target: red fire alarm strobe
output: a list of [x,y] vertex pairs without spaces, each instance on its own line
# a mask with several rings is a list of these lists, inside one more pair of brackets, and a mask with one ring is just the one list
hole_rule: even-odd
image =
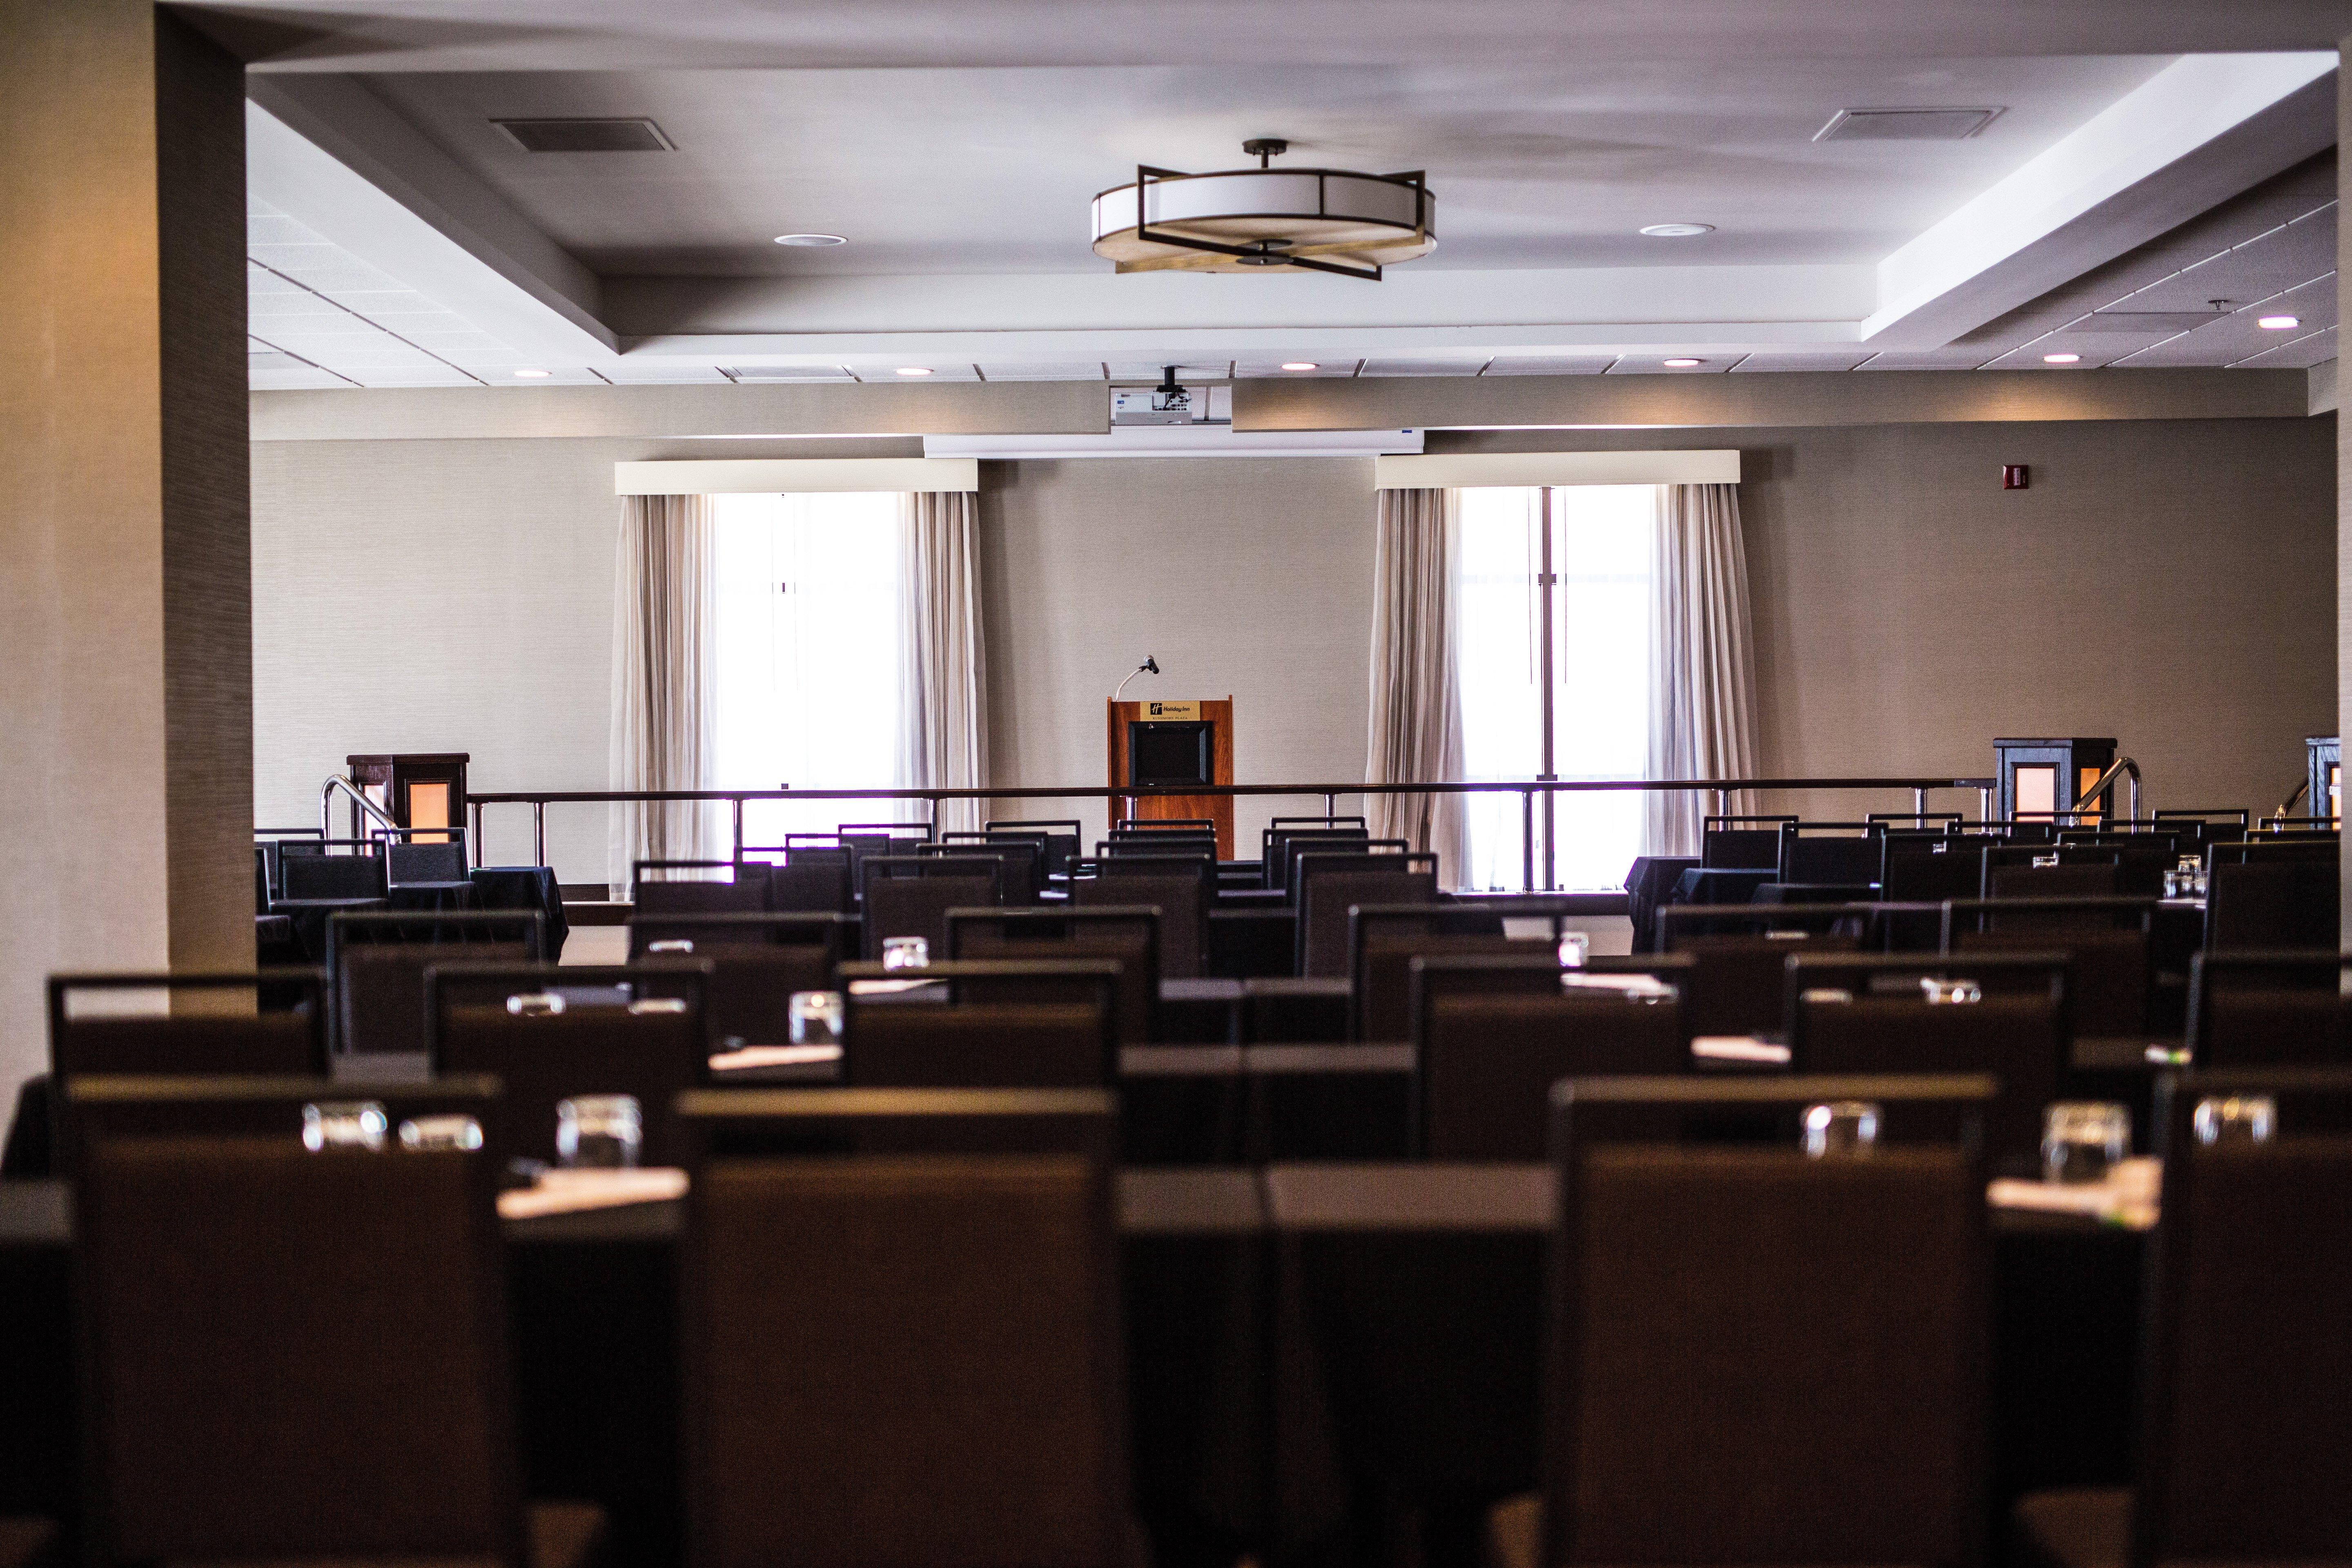
[[2020,490],[2029,488],[2030,467],[2021,465],[2005,465],[2001,471],[2001,486],[2004,490]]

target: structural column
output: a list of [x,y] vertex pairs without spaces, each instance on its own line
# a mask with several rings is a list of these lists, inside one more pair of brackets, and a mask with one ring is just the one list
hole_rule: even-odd
[[[2338,523],[2337,539],[2337,632],[2338,736],[2352,732],[2352,422],[2347,422],[2340,402],[2343,382],[2340,354],[2336,368],[2339,402],[2336,414]],[[2352,212],[2347,210],[2347,196],[2352,196],[2352,163],[2344,156],[2347,131],[2352,131],[2352,73],[2343,68],[2343,57],[2352,50],[2352,37],[2339,45],[2337,181],[2339,193],[2337,252],[2340,258],[2352,256]],[[2340,912],[2339,937],[2346,952],[2352,952],[2352,860],[2339,860]],[[2344,312],[2352,303],[2352,280],[2338,262],[2338,321],[2351,320]],[[2310,802],[2311,812],[2323,815],[2330,808],[2325,799]]]
[[57,969],[246,967],[253,961],[250,570],[245,351],[243,71],[237,59],[150,0],[0,0],[0,1090],[45,1064],[44,977]]

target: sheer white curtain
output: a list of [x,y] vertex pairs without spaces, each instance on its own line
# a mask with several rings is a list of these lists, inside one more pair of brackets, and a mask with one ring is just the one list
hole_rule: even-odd
[[[1464,731],[1457,655],[1459,525],[1456,492],[1432,489],[1384,489],[1377,492],[1375,577],[1366,783],[1403,784],[1460,779],[1464,764]],[[1367,795],[1366,814],[1374,837],[1403,837],[1437,854],[1441,885],[1460,886],[1468,866],[1460,795]]]
[[[1754,777],[1757,765],[1757,702],[1749,600],[1737,485],[1684,484],[1659,487],[1654,548],[1649,775],[1652,779]],[[1714,808],[1706,792],[1652,793],[1647,798],[1646,848],[1653,855],[1697,854],[1702,816]],[[1752,792],[1732,791],[1723,809],[1731,815],[1755,812]]]
[[[711,498],[699,494],[623,498],[616,553],[609,787],[617,790],[688,790],[712,787],[716,729],[717,562]],[[724,855],[721,809],[710,803],[616,803],[610,809],[608,878],[617,898],[627,898],[633,863],[638,860],[708,858]]]
[[[908,492],[901,510],[899,651],[900,689],[896,783],[909,787],[984,788],[988,774],[987,699],[982,636],[977,495],[966,491]],[[940,801],[934,820],[939,830],[975,830],[988,816],[984,800]],[[909,820],[927,815],[918,801],[900,813]]]

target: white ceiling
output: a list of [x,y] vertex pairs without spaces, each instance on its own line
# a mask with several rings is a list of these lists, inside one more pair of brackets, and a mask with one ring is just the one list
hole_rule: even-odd
[[[2334,174],[2331,56],[2182,52],[2307,48],[2352,30],[2352,2],[2140,0],[2127,7],[1880,0],[1866,28],[1830,0],[1426,5],[1191,0],[1180,9],[1108,0],[624,5],[615,0],[257,0],[204,18],[255,61],[249,136],[256,387],[404,386],[555,383],[790,379],[1139,379],[1177,362],[1192,375],[1717,374],[1823,370],[2044,368],[2043,353],[2079,354],[2068,368],[2305,365],[2334,356]],[[1142,163],[1231,167],[1245,135],[1288,136],[1295,163],[1427,170],[1439,199],[1439,250],[1375,286],[1328,278],[1113,277],[1085,246],[1086,200]],[[494,116],[648,115],[676,152],[528,155],[489,123]],[[1840,108],[1998,106],[1990,127],[1959,142],[1812,142]],[[1716,224],[1698,240],[1653,241],[1633,231],[1666,219]],[[770,237],[806,229],[849,235],[835,249],[783,249]],[[2285,334],[2252,325],[2273,310],[2300,318]]]

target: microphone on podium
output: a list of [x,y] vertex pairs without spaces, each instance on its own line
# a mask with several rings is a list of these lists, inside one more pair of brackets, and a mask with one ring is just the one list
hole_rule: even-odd
[[1113,694],[1111,700],[1115,702],[1119,700],[1126,685],[1133,679],[1136,675],[1147,673],[1156,676],[1160,672],[1155,656],[1148,656],[1145,660],[1119,682]]

